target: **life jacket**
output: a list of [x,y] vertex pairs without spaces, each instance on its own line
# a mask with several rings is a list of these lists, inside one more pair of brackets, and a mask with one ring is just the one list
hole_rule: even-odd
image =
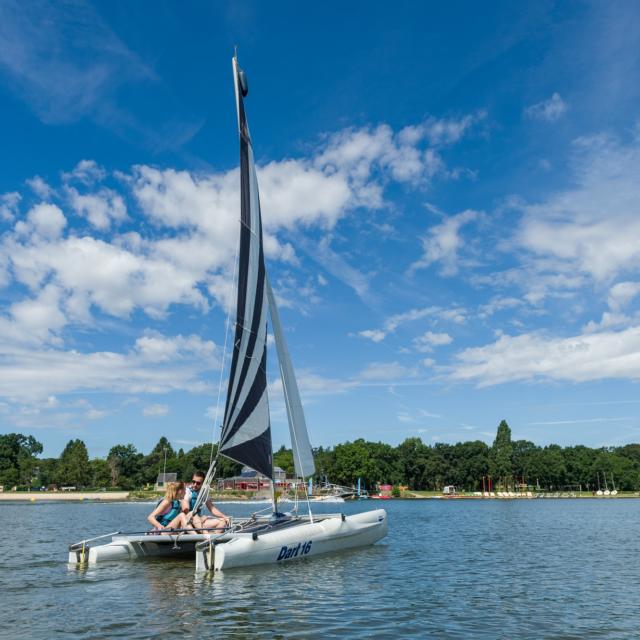
[[[162,526],[166,526],[181,512],[180,501],[176,499],[171,502],[170,510],[164,513],[157,516],[156,519],[160,522]],[[163,501],[161,500],[158,504],[159,504]]]
[[[189,505],[190,511],[193,511],[197,501],[198,495],[198,491],[194,491],[191,487],[190,489],[190,498]],[[197,515],[200,515],[201,509],[202,511],[202,506],[200,506],[198,510]]]

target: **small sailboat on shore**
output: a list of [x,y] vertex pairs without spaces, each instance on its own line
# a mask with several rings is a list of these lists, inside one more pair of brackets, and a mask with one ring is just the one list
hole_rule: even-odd
[[[308,500],[308,514],[299,514],[295,509],[288,513],[279,512],[275,493],[271,434],[266,375],[267,349],[267,318],[271,318],[289,425],[296,475],[303,480],[316,472],[296,379],[283,334],[275,298],[268,279],[264,260],[261,213],[254,157],[244,105],[248,90],[247,80],[235,56],[232,61],[240,142],[241,214],[235,333],[224,416],[218,454],[248,466],[272,480],[272,509],[270,514],[237,520],[222,532],[196,533],[189,529],[158,533],[108,534],[76,543],[69,547],[69,562],[96,564],[106,561],[156,557],[196,556],[196,570],[221,570],[235,567],[278,563],[373,544],[387,535],[387,511],[377,509],[353,515],[337,514],[313,514]],[[216,471],[217,456],[211,463],[193,511],[206,503]],[[95,544],[109,537],[113,538],[106,544]]]

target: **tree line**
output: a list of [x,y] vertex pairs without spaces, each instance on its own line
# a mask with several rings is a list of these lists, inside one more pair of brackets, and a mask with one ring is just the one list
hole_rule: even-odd
[[[453,485],[466,491],[478,491],[488,487],[488,477],[492,479],[493,488],[509,488],[519,485],[555,490],[579,486],[584,490],[594,490],[614,481],[618,490],[640,490],[640,443],[617,447],[592,448],[580,445],[564,447],[557,445],[538,446],[528,440],[511,440],[511,431],[506,421],[501,421],[492,446],[478,440],[453,444],[439,443],[427,445],[419,438],[409,438],[397,446],[360,439],[326,448],[320,447],[314,450],[316,465],[315,482],[326,480],[351,487],[360,478],[368,489],[382,483],[406,486],[410,489],[440,491],[444,485]],[[179,479],[186,479],[196,470],[207,470],[211,454],[216,455],[215,445],[203,444],[186,451],[173,449],[167,438],[162,437],[149,454],[142,454],[131,444],[113,446],[106,458],[90,459],[84,442],[79,439],[69,441],[59,458],[39,458],[44,447],[32,436],[9,434],[0,436],[0,486],[26,488],[56,485],[80,488],[109,488],[138,489],[155,482],[158,474],[164,471],[177,473]],[[290,477],[295,473],[291,449],[281,447],[274,455],[274,464],[284,469]],[[217,477],[230,477],[239,473],[240,465],[220,457]]]

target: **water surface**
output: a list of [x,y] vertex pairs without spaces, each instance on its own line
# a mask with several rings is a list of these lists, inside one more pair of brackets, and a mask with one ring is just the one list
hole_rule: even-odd
[[[134,503],[112,504],[0,504],[5,531],[0,558],[0,590],[4,606],[0,610],[0,636],[16,638],[145,638],[163,637],[204,638],[386,638],[631,638],[640,636],[639,500],[533,500],[525,501],[389,501],[382,505],[389,511],[389,537],[373,547],[279,565],[231,571],[211,577],[194,574],[194,561],[146,561],[76,570],[67,566],[67,544],[102,532],[146,529],[145,517],[154,505]],[[316,511],[352,513],[381,505],[362,502],[340,505],[318,505]],[[221,505],[228,514],[248,515],[249,505]]]

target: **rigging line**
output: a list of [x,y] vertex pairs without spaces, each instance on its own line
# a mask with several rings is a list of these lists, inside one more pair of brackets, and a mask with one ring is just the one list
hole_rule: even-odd
[[[287,392],[287,388],[284,382],[284,372],[282,364],[279,362],[283,387],[283,392],[286,406],[291,420],[293,420],[293,414],[292,407],[289,396]],[[298,442],[297,433],[294,424],[291,429],[293,439],[295,440],[294,450],[297,455],[299,466],[302,472],[303,468],[300,449]],[[313,523],[313,517],[308,492],[305,482],[304,475],[302,478],[305,489],[306,500],[310,519],[310,522]],[[297,499],[297,490],[296,492],[296,501]]]
[[[209,462],[210,468],[213,461],[213,452],[216,435],[216,428],[218,423],[220,403],[221,394],[226,357],[228,339],[230,326],[231,308],[228,309],[225,327],[225,337],[223,351],[223,355],[219,380],[219,385],[217,397],[216,408],[212,432],[211,441],[210,458]],[[238,247],[236,247],[234,262],[233,279],[233,290],[236,290],[236,282],[238,267]]]

